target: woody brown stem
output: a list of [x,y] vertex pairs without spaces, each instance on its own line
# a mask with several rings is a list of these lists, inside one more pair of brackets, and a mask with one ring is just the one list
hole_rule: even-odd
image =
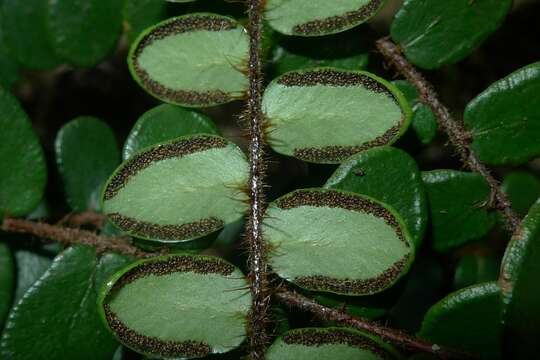
[[462,124],[454,120],[447,108],[441,103],[433,87],[411,63],[406,58],[403,54],[401,48],[387,37],[378,40],[376,43],[378,49],[381,53],[416,89],[419,95],[421,102],[430,107],[433,112],[436,116],[440,128],[445,131],[448,136],[450,142],[456,150],[463,164],[472,171],[478,173],[485,178],[491,189],[491,195],[495,202],[497,208],[503,216],[507,228],[511,233],[515,232],[519,224],[519,218],[516,213],[512,210],[510,201],[504,193],[500,189],[498,181],[493,177],[488,169],[478,158],[470,146],[467,133]]

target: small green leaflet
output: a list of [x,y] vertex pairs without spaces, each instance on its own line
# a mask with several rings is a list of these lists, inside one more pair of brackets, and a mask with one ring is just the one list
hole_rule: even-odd
[[458,289],[484,282],[494,281],[498,278],[500,267],[500,262],[495,256],[479,255],[478,256],[472,255],[466,255],[461,257],[456,267],[454,278],[454,288]]
[[306,161],[320,163],[339,163],[355,153],[374,147],[393,143],[404,133],[410,122],[411,112],[409,105],[399,90],[384,80],[370,73],[361,71],[349,71],[330,68],[318,68],[301,71],[289,72],[272,81],[264,93],[262,107],[267,121],[269,145],[278,153],[293,156]]
[[43,195],[47,177],[47,171],[43,151],[37,137],[32,128],[30,121],[14,97],[7,91],[0,89],[0,138],[0,160],[3,164],[0,168],[0,219],[5,215],[12,216],[20,216],[30,213],[38,204]]
[[56,162],[64,183],[67,200],[71,208],[76,211],[99,210],[99,200],[103,185],[120,161],[120,156],[114,133],[107,124],[96,118],[90,117],[79,117],[65,124],[58,133],[55,143],[56,157]]
[[522,164],[540,155],[540,93],[540,61],[520,69],[491,85],[468,104],[464,114],[464,122],[465,126],[472,136],[472,148],[481,161],[491,165],[516,164]]
[[243,70],[247,65],[249,39],[246,30],[232,18],[208,13],[196,13],[168,19],[144,31],[132,45],[128,57],[128,65],[135,80],[152,95],[165,102],[192,107],[210,106],[229,102],[243,97],[248,85],[248,79]]
[[383,360],[402,359],[401,355],[391,346],[379,338],[365,333],[350,329],[341,327],[330,327],[326,328],[304,328],[291,330],[281,335],[272,345],[268,350],[266,360],[355,360],[359,359],[368,360]]
[[501,320],[502,310],[501,291],[498,285],[492,282],[475,285],[452,293],[433,306],[426,314],[420,331],[418,335],[422,338],[438,344],[464,349],[480,356],[486,360],[501,359],[501,339],[502,329]]
[[203,357],[210,354],[227,352],[240,345],[246,336],[245,324],[250,309],[251,299],[246,287],[249,285],[240,270],[226,261],[215,257],[191,255],[175,255],[138,261],[115,274],[109,281],[101,293],[100,304],[103,319],[121,342],[136,351],[152,357],[181,358]]
[[501,185],[501,189],[508,197],[512,206],[512,209],[524,217],[534,203],[540,196],[540,180],[534,175],[530,173],[521,171],[516,171],[505,176]]
[[407,271],[414,257],[414,246],[401,217],[390,207],[371,198],[348,192],[322,189],[305,189],[295,191],[284,196],[271,203],[266,211],[263,227],[265,238],[272,250],[269,256],[270,265],[279,276],[303,288],[346,295],[365,295],[379,292],[391,286]]
[[220,135],[219,131],[209,116],[187,109],[178,106],[167,104],[161,104],[143,114],[137,121],[130,132],[124,145],[123,154],[123,159],[126,160],[134,153],[141,149],[155,144],[182,136],[198,134],[209,134]]
[[509,351],[506,355],[510,358],[523,359],[530,359],[535,358],[539,350],[538,335],[540,331],[540,290],[538,286],[538,280],[540,276],[540,198],[531,208],[529,212],[512,238],[506,250],[502,263],[499,283],[501,287],[506,308],[504,317],[505,329],[505,338],[507,342]]
[[401,45],[408,59],[418,66],[427,69],[433,69],[459,61],[473,52],[503,21],[512,4],[512,0],[450,0],[446,1],[436,0],[406,0],[396,15],[391,27],[391,37]]
[[76,1],[57,0],[48,2],[47,25],[50,40],[55,52],[70,63],[78,66],[87,67],[93,66],[106,57],[114,48],[122,30],[122,9],[124,5],[124,0],[92,0]]
[[246,157],[236,145],[221,137],[205,134],[183,137],[143,149],[121,164],[111,177],[105,187],[102,197],[102,210],[117,227],[134,236],[145,239],[168,240],[188,240],[209,234],[241,218],[248,207],[244,201],[248,198],[242,191],[248,180],[249,170]]
[[126,258],[113,254],[107,254],[98,260],[94,249],[86,246],[74,246],[60,254],[45,273],[25,294],[10,312],[0,343],[0,355],[1,359],[20,360],[48,359],[69,360],[73,359],[88,360],[110,360],[118,345],[100,321],[97,305],[98,289],[113,272],[128,262]]
[[476,173],[464,172],[453,170],[435,170],[421,173],[427,192],[431,213],[433,244],[434,249],[441,252],[446,251],[454,247],[462,245],[469,241],[478,239],[485,235],[495,224],[495,214],[488,209],[490,189],[487,183],[482,176]]
[[341,0],[337,1],[317,0],[265,0],[265,17],[271,27],[280,32],[287,35],[308,36],[318,36],[331,34],[343,31],[358,25],[366,21],[378,12],[387,0]]
[[428,219],[428,213],[427,198],[418,166],[412,157],[400,149],[385,146],[367,150],[354,155],[343,162],[327,181],[324,187],[348,191],[370,196],[391,206],[401,215],[414,241],[416,249],[422,242]]

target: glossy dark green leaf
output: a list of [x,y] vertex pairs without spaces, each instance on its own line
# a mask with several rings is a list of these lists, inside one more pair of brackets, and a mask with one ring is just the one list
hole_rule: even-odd
[[472,53],[491,33],[497,29],[504,19],[512,4],[512,0],[454,0],[450,1],[430,0],[406,0],[397,14],[392,24],[391,31],[392,38],[401,45],[408,59],[418,66],[427,69],[432,69],[457,62]]
[[471,240],[477,239],[485,235],[495,224],[495,214],[487,209],[490,191],[488,184],[479,174],[450,170],[435,170],[421,173],[425,184],[430,205],[432,224],[433,247],[438,251],[446,251],[454,247],[462,245]]
[[501,190],[506,193],[511,203],[513,209],[521,215],[526,215],[532,205],[540,196],[540,182],[538,178],[531,173],[523,172],[513,172],[504,177],[504,179],[501,185]]
[[133,77],[150,94],[163,101],[175,104],[194,107],[210,106],[229,102],[243,97],[248,85],[248,79],[243,70],[247,65],[249,39],[246,30],[232,18],[208,13],[196,13],[177,17],[166,20],[144,31],[132,45],[128,57],[128,64]]
[[32,69],[46,69],[59,65],[61,61],[55,52],[49,38],[47,22],[49,0],[4,0],[1,5],[3,28],[6,44],[11,53],[17,61],[26,67]]
[[3,327],[5,317],[10,309],[13,296],[14,286],[15,271],[13,259],[11,251],[5,242],[0,242],[0,329],[4,328]]
[[351,329],[340,327],[331,327],[327,328],[307,328],[291,330],[280,336],[272,345],[268,350],[266,360],[354,360],[358,359],[375,360],[381,360],[402,359],[401,355],[391,346],[378,337]]
[[96,257],[94,248],[76,246],[68,249],[58,256],[44,275],[27,292],[10,313],[0,343],[0,356],[5,359],[18,360],[50,359],[67,360],[77,359],[86,360],[110,359],[118,345],[107,331],[100,320],[96,305],[98,292],[101,282],[114,271],[126,263],[125,258],[115,255],[106,255],[99,260]]
[[63,179],[67,200],[72,209],[78,211],[99,210],[99,200],[103,184],[115,169],[120,161],[120,156],[114,134],[108,125],[99,119],[91,117],[80,117],[71,121],[62,127],[57,136],[55,144],[57,166]]
[[8,92],[0,89],[0,137],[0,160],[2,164],[0,168],[0,219],[3,215],[20,216],[29,213],[37,206],[43,194],[47,176],[46,166],[42,148],[29,120],[15,98]]
[[124,26],[126,29],[129,44],[132,43],[141,32],[145,29],[162,20],[166,17],[166,12],[167,4],[165,1],[147,0],[126,0],[124,6],[123,10]]
[[263,229],[266,240],[272,249],[269,260],[273,270],[281,277],[303,288],[346,295],[365,295],[379,292],[393,285],[408,269],[414,257],[414,246],[402,218],[389,206],[366,196],[344,191],[321,189],[305,189],[295,191],[280,198],[270,204],[265,214]]
[[501,278],[500,282],[505,302],[507,306],[504,319],[505,325],[505,335],[507,354],[508,358],[517,359],[532,359],[540,352],[540,345],[538,341],[538,335],[540,331],[540,292],[538,286],[538,280],[540,276],[540,200],[534,204],[514,235],[506,250],[501,267]]
[[63,0],[59,1],[49,1],[47,23],[50,34],[51,43],[57,53],[69,62],[75,65],[89,67],[94,65],[101,61],[113,50],[122,29],[122,9],[124,4],[123,0]]
[[123,344],[139,352],[152,357],[179,358],[202,357],[212,353],[224,353],[240,345],[246,336],[245,322],[250,308],[251,301],[249,293],[246,289],[248,283],[239,269],[224,260],[215,257],[191,255],[172,255],[138,261],[116,273],[109,281],[100,296],[100,308],[105,322]]
[[501,323],[502,309],[501,292],[499,286],[495,283],[491,282],[475,285],[452,293],[433,306],[425,316],[419,336],[437,344],[455,347],[470,351],[485,360],[501,359],[501,341],[502,327]]
[[491,85],[467,105],[464,116],[464,122],[472,137],[472,142],[471,146],[480,160],[488,164],[498,165],[503,164],[520,164],[540,155],[540,97],[540,61],[520,69]]
[[221,137],[206,134],[183,137],[143,149],[121,164],[111,177],[104,188],[102,209],[112,222],[124,231],[136,237],[152,240],[189,240],[209,234],[242,217],[247,207],[244,201],[247,197],[241,190],[248,181],[249,169],[246,157],[236,145]]
[[328,180],[324,186],[326,188],[332,188],[367,195],[391,206],[401,215],[412,237],[417,248],[422,242],[428,218],[427,200],[420,172],[414,159],[405,152],[401,150],[389,147],[381,147],[368,150],[352,156],[345,161],[340,166]]
[[340,0],[339,3],[330,2],[326,0],[266,0],[264,4],[265,6],[265,17],[271,27],[280,32],[287,35],[310,36],[318,36],[331,34],[347,30],[366,21],[377,13],[382,7],[387,0]]
[[14,85],[17,81],[19,77],[19,66],[7,47],[5,40],[4,34],[5,32],[4,28],[5,26],[1,17],[1,4],[0,7],[0,85],[7,89]]
[[354,29],[353,30],[337,34],[320,37],[307,38],[303,37],[280,37],[278,45],[274,46],[271,62],[273,76],[278,76],[290,71],[318,67],[332,67],[349,70],[362,70],[368,65],[370,47],[369,43],[364,34],[365,31]]
[[139,118],[128,136],[124,145],[123,154],[123,160],[128,159],[131,155],[145,147],[176,138],[182,136],[200,134],[209,134],[220,135],[220,132],[209,116],[187,109],[182,108],[174,105],[162,104],[146,112]]
[[393,82],[394,85],[400,89],[412,108],[413,111],[412,122],[411,126],[419,140],[424,144],[428,144],[432,142],[436,135],[438,126],[436,117],[435,116],[430,108],[419,101],[418,95],[416,89],[408,82],[404,80],[398,80]]
[[480,283],[498,280],[499,270],[500,261],[494,256],[482,256],[466,255],[461,257],[457,265],[454,277],[454,288],[459,289]]
[[16,287],[14,298],[14,303],[18,303],[19,301],[30,287],[45,273],[52,263],[52,255],[45,253],[39,249],[39,251],[32,251],[25,249],[17,249],[14,253],[17,272]]
[[307,70],[290,72],[272,81],[264,93],[262,106],[268,125],[268,142],[276,152],[312,162],[321,163],[339,163],[355,153],[374,147],[393,143],[404,133],[410,123],[411,109],[399,90],[384,80],[370,73],[361,71],[349,71],[330,68],[317,68]]

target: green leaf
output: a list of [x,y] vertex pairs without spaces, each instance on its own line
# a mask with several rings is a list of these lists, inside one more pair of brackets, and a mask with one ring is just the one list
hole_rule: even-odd
[[423,322],[419,337],[438,344],[460,348],[467,350],[487,360],[501,359],[501,339],[502,327],[500,323],[502,312],[501,290],[496,283],[491,282],[475,285],[452,293],[433,306],[426,315]]
[[126,259],[116,255],[107,255],[98,261],[94,249],[82,246],[74,246],[65,251],[56,258],[47,272],[28,291],[10,313],[0,344],[0,357],[13,360],[40,359],[66,359],[110,359],[118,345],[107,332],[100,320],[96,305],[98,288],[105,277],[120,266],[125,265]]
[[360,71],[356,72],[327,68],[320,68],[288,73],[272,81],[265,91],[262,104],[268,127],[268,141],[272,148],[279,153],[296,157],[306,161],[321,163],[339,163],[355,153],[372,147],[391,144],[404,133],[410,122],[411,110],[399,90],[384,80],[372,74]]
[[263,227],[266,240],[273,251],[269,255],[269,261],[274,271],[281,277],[305,289],[348,295],[365,295],[379,292],[389,287],[407,271],[414,257],[414,247],[407,230],[399,215],[392,208],[369,197],[343,191],[319,189],[305,189],[295,191],[284,196],[270,204],[266,212]]
[[28,118],[14,97],[5,90],[0,89],[0,135],[0,160],[3,164],[0,168],[0,218],[5,215],[14,216],[24,215],[32,211],[38,204],[43,194],[47,176],[47,171],[43,151],[36,135]]
[[59,65],[61,61],[55,52],[49,38],[49,31],[47,26],[48,8],[49,0],[3,0],[1,5],[3,28],[6,44],[11,53],[16,60],[26,67],[31,69],[40,70],[51,68]]
[[454,247],[462,245],[472,240],[478,239],[486,234],[495,225],[495,214],[488,211],[487,206],[489,199],[490,189],[487,183],[479,174],[450,170],[435,170],[422,173],[422,178],[425,184],[431,209],[433,246],[436,251],[444,252]]
[[428,217],[427,200],[420,172],[414,159],[405,152],[401,150],[389,147],[379,147],[362,152],[352,156],[343,162],[328,180],[323,187],[348,191],[370,196],[393,207],[402,217],[413,239],[416,248],[420,247],[425,231]]
[[396,15],[391,27],[391,37],[401,45],[408,59],[418,66],[427,69],[433,69],[456,62],[468,56],[502,23],[512,4],[512,0],[454,0],[450,1],[430,0],[406,0]]
[[68,203],[72,209],[78,211],[99,210],[99,199],[103,185],[120,161],[120,156],[114,134],[108,125],[99,119],[91,117],[79,117],[64,125],[59,132],[55,141],[56,159],[58,168],[63,180]]
[[330,327],[328,328],[307,328],[291,330],[280,336],[271,346],[268,350],[266,360],[273,360],[354,360],[358,359],[369,360],[382,360],[401,359],[399,353],[391,346],[379,338],[368,334],[351,329],[340,327]]
[[166,12],[167,4],[165,1],[147,0],[126,0],[124,5],[123,12],[124,26],[126,29],[128,40],[130,45],[143,30],[162,20],[166,17]]
[[273,50],[271,63],[273,76],[278,76],[290,71],[318,67],[334,67],[349,70],[362,70],[367,66],[369,58],[369,53],[370,49],[366,37],[362,31],[355,29],[347,32],[321,37],[306,38],[304,37],[282,37],[277,45]]
[[265,17],[271,27],[280,32],[287,35],[310,36],[318,36],[336,33],[349,29],[366,21],[377,13],[382,7],[387,0],[343,0],[336,3],[323,0],[267,0],[265,3]]
[[182,136],[200,134],[207,134],[220,135],[220,132],[209,116],[197,112],[172,105],[166,104],[162,104],[144,113],[138,120],[130,132],[124,145],[123,154],[123,159],[126,160],[134,153],[145,147]]
[[398,80],[392,82],[403,94],[411,106],[413,111],[412,122],[412,128],[416,134],[416,135],[422,144],[428,144],[432,142],[437,134],[438,125],[437,120],[431,109],[427,106],[420,102],[416,89],[408,82],[404,80]]
[[125,0],[87,0],[83,1],[73,0],[63,0],[61,1],[49,1],[47,23],[50,33],[51,42],[56,52],[69,62],[77,66],[88,67],[93,66],[105,58],[114,48],[121,32],[122,26],[122,10]]
[[538,139],[540,135],[540,61],[520,69],[491,85],[468,104],[464,114],[464,124],[471,134],[473,140],[471,146],[474,151],[481,161],[491,165],[512,164],[520,164],[540,155],[540,143]]
[[248,58],[249,39],[246,30],[232,18],[208,13],[196,13],[177,17],[166,20],[144,31],[133,44],[128,55],[128,64],[133,77],[150,94],[165,102],[192,107],[210,106],[229,102],[243,97],[248,85],[248,79],[243,70],[246,66]]
[[459,289],[480,283],[498,280],[497,279],[499,274],[499,267],[500,263],[495,256],[478,256],[466,255],[461,257],[457,266],[454,278],[454,288]]
[[539,350],[538,335],[540,331],[540,292],[538,286],[538,280],[540,276],[540,199],[531,208],[529,212],[512,238],[507,248],[502,262],[500,282],[504,300],[507,306],[504,318],[505,328],[505,338],[507,342],[508,356],[513,359],[526,359],[535,358]]
[[14,252],[17,272],[16,289],[14,299],[14,303],[18,303],[19,301],[30,287],[45,273],[52,263],[52,255],[45,253],[39,249],[39,251],[31,251],[24,249],[19,249]]
[[131,235],[145,239],[172,240],[188,240],[211,233],[241,218],[248,207],[244,202],[246,196],[241,190],[248,181],[249,169],[246,157],[236,145],[220,137],[206,134],[178,138],[174,140],[143,149],[121,164],[109,180],[105,187],[102,199],[104,212],[114,224]]
[[103,317],[110,328],[122,343],[136,351],[152,357],[180,358],[202,357],[212,353],[221,353],[229,351],[241,344],[246,335],[245,325],[251,302],[249,292],[245,288],[249,285],[240,270],[224,260],[214,257],[190,255],[174,255],[139,261],[125,268],[113,276],[100,296],[100,307]]
[[511,173],[504,177],[504,179],[501,185],[501,189],[508,197],[514,210],[522,216],[526,215],[532,205],[540,196],[540,182],[537,177],[530,173],[517,171]]
[[10,309],[13,296],[14,286],[15,271],[13,259],[10,249],[5,242],[0,242],[0,329],[4,328],[3,327],[5,317]]
[[4,22],[1,16],[1,4],[0,7],[0,85],[5,88],[8,89],[14,85],[17,81],[19,77],[19,66],[7,47],[4,34],[5,34],[5,27]]

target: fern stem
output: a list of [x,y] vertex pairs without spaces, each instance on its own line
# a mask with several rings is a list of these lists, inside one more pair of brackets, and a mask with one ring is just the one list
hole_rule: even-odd
[[44,239],[48,239],[56,241],[68,246],[77,244],[95,247],[98,254],[102,253],[106,251],[110,251],[129,256],[138,257],[140,258],[161,255],[164,253],[153,253],[145,252],[132,245],[127,237],[113,237],[98,235],[91,231],[61,226],[21,219],[5,218],[1,226],[1,230],[8,232],[32,235]]
[[443,129],[447,134],[451,144],[453,145],[461,159],[462,163],[472,171],[478,173],[485,178],[491,189],[491,199],[504,218],[507,229],[512,233],[516,231],[520,222],[519,218],[512,208],[509,200],[505,194],[501,191],[498,181],[493,177],[488,169],[478,158],[469,145],[469,136],[461,123],[454,120],[447,108],[441,103],[433,87],[411,63],[405,58],[400,47],[392,42],[388,37],[384,37],[376,42],[377,48],[388,61],[392,63],[397,70],[415,87],[420,97],[421,102],[430,107],[438,120],[439,127]]
[[472,355],[463,351],[440,346],[414,337],[401,331],[385,327],[376,323],[365,320],[348,314],[342,311],[326,307],[309,298],[302,295],[294,291],[283,288],[277,291],[274,295],[277,301],[288,307],[293,307],[310,313],[322,321],[334,321],[341,325],[353,328],[381,337],[392,344],[408,351],[430,353],[442,359],[450,359],[463,360],[476,358]]
[[267,272],[266,246],[263,239],[261,225],[266,204],[264,192],[265,163],[264,156],[264,120],[261,107],[262,89],[262,69],[261,52],[262,30],[262,0],[250,0],[248,10],[250,39],[248,68],[249,84],[246,117],[249,123],[249,133],[250,137],[249,150],[250,175],[248,187],[248,193],[250,201],[250,209],[246,229],[246,236],[249,253],[248,259],[249,277],[252,302],[248,325],[250,355],[251,359],[263,359],[265,350],[268,340],[266,332],[268,306],[269,302]]

